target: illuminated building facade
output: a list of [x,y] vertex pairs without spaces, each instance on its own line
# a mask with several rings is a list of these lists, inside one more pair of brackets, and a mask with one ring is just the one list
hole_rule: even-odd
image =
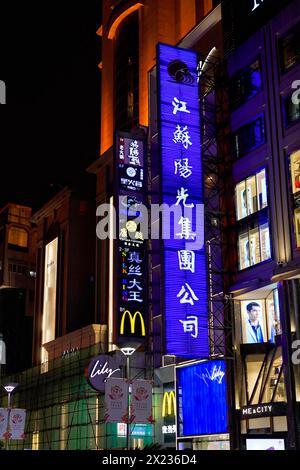
[[[45,383],[51,377],[53,364],[59,364],[56,381],[78,360],[72,389],[72,372],[65,386],[71,391],[62,395],[68,403],[60,404],[57,393],[53,421],[59,419],[60,436],[56,435],[54,448],[125,448],[125,423],[113,423],[105,430],[103,396],[89,389],[80,374],[94,355],[104,353],[119,358],[118,346],[137,342],[141,348],[132,356],[131,375],[154,381],[154,425],[131,427],[131,443],[139,448],[151,442],[181,450],[277,448],[299,448],[299,367],[293,354],[294,341],[299,340],[299,191],[300,185],[299,96],[295,82],[300,72],[299,33],[299,0],[283,0],[272,6],[272,0],[248,0],[244,2],[180,0],[110,1],[103,1],[103,23],[98,32],[102,42],[102,63],[101,155],[87,170],[96,176],[96,207],[115,208],[121,224],[114,239],[95,237],[95,205],[66,188],[32,218],[38,228],[38,288],[35,305],[35,364],[49,360],[52,365],[42,370]],[[138,202],[146,204],[171,203],[191,210],[199,205],[200,241],[193,234],[193,226],[188,224],[188,212],[179,220],[180,240],[146,240],[145,232],[133,222]],[[84,411],[84,437],[75,438],[75,429],[70,430],[71,444],[67,431],[69,422],[81,424],[76,406]],[[49,448],[44,430],[31,427],[32,438],[40,431],[40,448]],[[132,219],[122,224],[125,209]],[[80,392],[80,400],[74,400],[73,389]],[[94,293],[90,282],[94,274]],[[119,363],[125,378],[124,363]],[[158,223],[151,219],[151,228]]]
[[[123,132],[130,142],[146,141],[143,157],[144,169],[144,180],[137,183],[153,193],[154,200],[150,201],[148,192],[145,199],[139,194],[140,201],[159,203],[160,198],[155,187],[154,167],[159,168],[160,151],[152,136],[158,132],[159,101],[152,83],[158,79],[151,75],[151,71],[158,70],[160,53],[156,46],[160,43],[201,52],[204,58],[216,46],[221,49],[222,37],[221,24],[221,10],[219,2],[205,1],[155,1],[147,0],[140,2],[125,2],[103,1],[103,23],[98,32],[102,39],[102,61],[100,65],[102,76],[101,137],[101,154],[99,159],[90,166],[89,171],[96,175],[96,205],[106,204],[118,207],[119,196],[124,194],[124,188],[120,183],[120,156],[125,148],[120,151],[119,134]],[[185,316],[181,316],[178,308],[178,324],[181,337],[173,335],[169,342],[171,350],[176,341],[182,351],[168,351],[166,347],[166,334],[176,333],[177,323],[163,328],[161,322],[165,306],[160,300],[158,292],[168,291],[161,278],[162,266],[170,265],[170,259],[164,261],[154,253],[148,240],[146,245],[153,255],[142,257],[138,247],[134,246],[134,253],[123,250],[121,261],[116,243],[109,240],[97,240],[96,303],[103,323],[108,324],[108,350],[113,351],[116,344],[121,344],[125,325],[131,334],[126,338],[141,343],[145,354],[140,374],[155,381],[155,396],[160,406],[155,410],[155,424],[152,429],[154,442],[160,442],[167,447],[176,447],[175,414],[163,416],[165,391],[175,395],[175,364],[187,358],[209,357],[206,297],[206,277],[201,267],[205,267],[205,250],[196,254],[197,274],[191,274],[189,282],[184,282],[187,271],[183,272],[182,282],[173,300],[166,301],[166,305],[176,302],[185,310],[184,300],[189,293],[182,292],[182,302],[175,297],[182,288],[193,285],[195,298],[203,298],[202,314],[196,317],[198,344],[198,352],[193,354],[193,344],[183,332],[183,328],[189,328],[187,317],[193,316],[193,309]],[[192,99],[195,144],[193,156],[194,173],[189,190],[193,192],[193,204],[201,203],[201,195],[197,194],[197,187],[201,185],[202,179],[199,156],[200,142],[200,118],[198,102],[197,68],[198,64],[196,52],[186,52],[193,68],[194,80]],[[132,299],[127,310],[119,299],[120,283],[124,285],[124,270],[132,271],[136,275],[123,290],[123,304],[127,294]],[[140,310],[136,302],[142,301],[142,288],[139,268],[148,276],[146,309]],[[134,174],[142,167],[132,162],[130,171]],[[184,92],[178,82],[175,92],[181,96]],[[126,185],[127,195],[137,198],[137,191],[129,193]],[[183,243],[180,251],[183,256],[185,251]],[[202,286],[197,288],[197,277]],[[126,261],[139,258],[131,264]],[[117,318],[120,313],[120,304],[123,317]],[[137,187],[134,181],[129,185]],[[118,215],[122,217],[119,206]],[[179,159],[181,152],[178,144]],[[160,90],[164,98],[165,92]]]
[[299,337],[299,228],[298,205],[299,117],[299,95],[296,91],[295,81],[300,73],[299,37],[300,25],[300,1],[271,2],[266,0],[252,10],[253,2],[247,4],[249,21],[244,28],[242,19],[245,15],[245,9],[241,10],[234,2],[223,2],[224,28],[227,32],[225,46],[229,79],[229,90],[233,191],[235,203],[235,224],[237,259],[231,268],[236,271],[235,280],[229,288],[233,299],[235,324],[234,339],[236,366],[235,375],[237,419],[239,423],[240,448],[299,448],[299,367],[295,353],[295,342]]
[[94,209],[94,204],[88,193],[78,190],[65,188],[33,215],[32,221],[37,225],[37,290],[35,300],[34,333],[34,350],[33,354],[34,364],[47,363],[48,359],[48,350],[45,345],[67,334],[89,325],[99,323],[99,319],[95,319],[94,294]]

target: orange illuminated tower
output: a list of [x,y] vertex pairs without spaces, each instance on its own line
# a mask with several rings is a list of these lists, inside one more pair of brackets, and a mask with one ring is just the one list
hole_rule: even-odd
[[143,0],[139,1],[103,0],[103,23],[97,33],[102,36],[102,62],[99,66],[102,70],[101,140],[101,156],[113,146],[114,129],[119,129],[129,131],[137,125],[148,126],[148,72],[155,65],[156,45],[159,41],[175,45],[212,9],[215,2],[211,0]]

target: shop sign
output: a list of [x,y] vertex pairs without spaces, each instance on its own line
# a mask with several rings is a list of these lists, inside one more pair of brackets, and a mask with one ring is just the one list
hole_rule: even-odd
[[88,382],[93,388],[99,392],[105,392],[105,384],[107,380],[111,377],[120,377],[120,369],[115,359],[110,356],[105,355],[101,355],[92,359],[88,367],[87,374],[87,378]]
[[276,403],[261,404],[253,405],[249,405],[241,408],[241,419],[247,419],[261,417],[278,416],[285,415],[287,411],[286,407],[286,403],[281,403]]

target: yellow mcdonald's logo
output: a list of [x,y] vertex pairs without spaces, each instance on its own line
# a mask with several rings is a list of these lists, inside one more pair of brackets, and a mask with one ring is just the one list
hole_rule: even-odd
[[162,409],[162,417],[164,418],[168,416],[175,416],[176,405],[175,402],[175,392],[173,391],[169,392],[166,392],[164,393]]
[[137,318],[138,316],[140,320],[142,336],[145,337],[146,335],[145,324],[143,316],[142,316],[141,312],[137,311],[133,316],[129,310],[126,310],[123,314],[121,322],[120,330],[120,334],[123,335],[125,334],[125,322],[127,315],[129,318],[130,322],[131,334],[134,334],[136,330],[136,324]]

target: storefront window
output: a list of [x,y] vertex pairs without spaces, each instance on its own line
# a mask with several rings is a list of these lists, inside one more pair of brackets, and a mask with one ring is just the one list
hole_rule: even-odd
[[249,246],[250,254],[250,264],[251,266],[257,264],[261,262],[260,250],[259,229],[260,228],[256,227],[249,231],[250,248]]
[[269,225],[267,222],[262,225],[258,224],[248,230],[242,230],[240,234],[238,239],[239,263],[239,269],[242,270],[267,260],[271,258],[271,251],[270,240]]
[[241,301],[241,308],[242,340],[244,344],[264,343],[268,342],[274,344],[276,336],[281,334],[280,314],[279,309],[278,290],[274,289],[268,296],[266,299],[258,299]]
[[292,154],[290,158],[291,177],[292,181],[292,188],[293,194],[295,194],[300,191],[300,150],[298,150],[298,151]]
[[290,155],[290,168],[291,182],[291,186],[293,197],[294,224],[295,230],[295,236],[296,246],[300,248],[300,150],[299,150]]
[[266,169],[264,169],[236,185],[235,194],[236,218],[240,222],[238,243],[239,261],[239,269],[242,270],[271,258],[271,247],[267,208],[268,206],[266,174]]
[[266,170],[264,169],[256,175],[257,186],[258,202],[258,210],[261,210],[268,206],[267,193],[266,174]]
[[264,224],[265,225],[260,226],[260,243],[261,261],[265,261],[269,259],[270,259],[271,255],[270,248],[270,238],[269,227],[268,223]]
[[239,266],[240,270],[248,268],[250,266],[249,247],[249,239],[248,230],[247,232],[240,233],[238,242],[239,248]]
[[282,368],[283,361],[282,358],[282,352],[281,348],[277,348],[275,356],[272,361],[272,356],[269,357],[267,365],[269,372],[264,389],[264,393],[262,395],[261,400],[263,403],[280,402],[286,402],[286,392],[284,380],[284,374]]
[[300,208],[299,208],[294,211],[295,226],[296,244],[297,247],[300,247]]
[[236,208],[237,220],[240,220],[268,206],[267,199],[266,174],[266,170],[264,168],[262,171],[251,177],[239,183],[236,187]]

